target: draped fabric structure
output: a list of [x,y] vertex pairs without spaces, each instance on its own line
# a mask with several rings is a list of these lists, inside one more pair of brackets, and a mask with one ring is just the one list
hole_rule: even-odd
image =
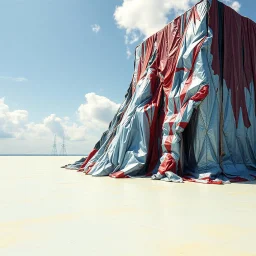
[[148,38],[136,48],[133,77],[124,100],[108,128],[82,165],[79,170],[94,176],[108,176],[116,178],[141,177],[151,177],[156,180],[178,182],[189,181],[213,184],[221,184],[231,182],[255,180],[256,176],[256,65],[256,24],[249,19],[240,15],[231,8],[216,0],[202,0],[189,10],[171,22],[158,32]]

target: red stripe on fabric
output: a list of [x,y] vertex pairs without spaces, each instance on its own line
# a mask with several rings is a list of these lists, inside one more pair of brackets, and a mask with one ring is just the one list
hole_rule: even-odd
[[175,99],[173,99],[174,107],[174,114],[177,114],[178,112]]
[[115,178],[129,178],[129,176],[125,175],[123,171],[119,171],[114,173],[109,174],[110,177]]
[[197,10],[196,6],[194,6],[192,10],[191,14],[193,18],[193,19],[195,25],[197,20],[200,21],[201,21],[200,17]]
[[143,63],[142,72],[143,73],[144,73],[148,65],[148,64],[153,52],[155,39],[155,35],[153,35],[147,39],[145,43],[146,43],[146,52]]
[[158,172],[162,175],[163,175],[168,171],[172,171],[170,172],[176,173],[176,163],[175,159],[170,155],[172,154],[167,154],[167,155],[164,160],[161,164],[158,170]]
[[194,70],[196,62],[196,60],[198,56],[202,46],[205,41],[207,37],[204,37],[197,45],[194,49],[193,52],[192,64],[190,72],[183,89],[181,93],[180,98],[181,105],[182,105],[188,90],[192,83],[193,76],[194,74]]
[[147,160],[147,165],[148,163],[147,170],[147,175],[150,175],[155,167],[159,159],[161,152],[162,154],[161,149],[159,150],[158,142],[158,138],[162,137],[161,136],[162,130],[163,118],[164,116],[162,111],[161,110],[160,106],[162,91],[162,86],[159,85],[159,86],[153,95],[153,98],[151,103],[151,107],[154,107],[152,121],[151,120],[150,131],[149,148]]
[[[223,71],[223,79],[225,82],[231,96],[231,103],[236,123],[236,127],[238,127],[239,117],[240,113],[242,113],[243,121],[245,127],[248,128],[252,125],[250,120],[246,103],[246,98],[245,87],[250,93],[250,85],[253,80],[254,84],[254,101],[256,101],[256,46],[256,24],[247,18],[240,15],[228,6],[224,6],[224,11],[223,26],[224,31],[222,45],[223,43],[223,59],[220,61],[219,50],[219,34],[218,36],[219,28],[218,1],[213,0],[211,6],[209,16],[209,26],[213,33],[213,37],[211,49],[212,56],[214,56],[212,66],[214,73],[220,76]],[[220,62],[223,62],[223,70],[220,70]],[[256,104],[255,106],[255,114],[256,112]]]
[[175,121],[178,115],[178,112],[177,114],[173,114],[170,119],[168,123],[170,131],[169,129],[169,135],[173,135],[174,134],[173,131],[173,126],[175,123]]
[[[167,152],[171,152],[172,143],[174,136],[172,130],[175,123],[175,120],[178,115],[176,114],[174,114],[171,118],[169,122],[170,128],[170,134],[166,139],[164,143],[165,149],[166,147]],[[170,169],[167,168],[172,168],[171,172],[177,172],[175,168],[175,171],[173,171],[173,168],[176,167],[176,162],[174,166],[172,162],[175,161],[169,153],[168,156],[163,162],[160,166],[158,171],[162,174],[163,174]],[[209,90],[209,86],[208,85],[204,85],[191,99],[191,100],[196,101],[202,101],[208,94]],[[182,120],[182,118],[188,104],[188,102],[186,102],[180,110],[180,115]],[[185,128],[187,125],[187,123],[185,122],[180,122],[178,125],[185,129]],[[166,168],[168,169],[163,169]]]
[[87,168],[86,172],[84,173],[89,174],[92,168],[94,167],[95,163],[91,163]]
[[[142,42],[142,55],[141,55],[139,64],[137,74],[137,82],[141,79],[142,79],[145,74],[144,74],[146,69],[148,65],[148,63],[152,55],[154,47],[155,35],[153,35],[147,39],[143,44]],[[146,53],[145,50],[145,45],[146,47]]]
[[218,32],[219,28],[218,11],[218,1],[216,0],[212,0],[212,2],[209,13],[209,26],[212,30],[213,35],[212,40],[211,48],[211,52],[214,57],[212,63],[212,67],[214,71],[214,74],[220,74],[220,65],[219,46],[219,37]]
[[182,128],[185,129],[188,124],[187,122],[181,122],[176,125]]
[[86,159],[78,171],[79,172],[81,172],[85,170],[83,169],[91,159],[98,151],[98,150],[94,148],[87,157]]
[[[236,126],[238,126],[239,116],[241,110],[245,127],[249,128],[251,124],[246,104],[246,100],[245,87],[249,90],[250,84],[252,81],[252,63],[256,63],[256,56],[252,56],[250,50],[250,46],[248,40],[248,34],[243,28],[243,24],[245,19],[238,14],[232,9],[224,6],[225,15],[224,16],[224,38],[223,75],[226,82],[228,88],[231,92],[231,102],[236,122]],[[255,45],[251,47],[255,48]]]
[[192,98],[191,96],[191,100],[195,101],[196,102],[201,101],[205,99],[209,92],[209,85],[207,85],[203,86]]
[[181,67],[183,68],[176,68],[175,72],[186,71],[184,72],[189,72],[190,70],[185,67]]
[[147,164],[148,162],[147,171],[147,175],[152,175],[152,172],[157,164],[162,153],[162,148],[157,144],[159,143],[158,139],[161,138],[162,134],[162,129],[164,118],[164,114],[163,109],[160,109],[160,105],[162,92],[162,87],[160,86],[159,88],[160,92],[156,93],[155,96],[154,101],[155,106],[153,118],[152,122],[151,123],[150,131],[149,152],[147,160],[148,159]]
[[187,13],[185,12],[183,16],[183,23],[184,31],[187,25]]
[[171,148],[172,142],[174,135],[172,134],[168,136],[167,136],[164,143],[165,149],[166,147],[167,152],[171,152]]

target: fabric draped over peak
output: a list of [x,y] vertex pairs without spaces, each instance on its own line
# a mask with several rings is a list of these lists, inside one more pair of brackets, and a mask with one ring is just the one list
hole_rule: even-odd
[[216,0],[209,1],[203,0],[140,44],[136,49],[135,55],[134,72],[131,83],[124,100],[108,128],[80,168],[81,171],[94,176],[109,176],[117,178],[140,177],[151,177],[155,180],[159,180],[177,182],[190,181],[213,184],[222,184],[227,182],[252,180],[256,178],[256,100],[256,24],[247,18],[243,17],[227,6]]

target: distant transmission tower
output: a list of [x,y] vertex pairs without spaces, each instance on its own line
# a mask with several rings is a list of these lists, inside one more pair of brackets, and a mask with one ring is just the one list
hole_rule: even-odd
[[66,156],[67,154],[65,142],[65,138],[63,134],[63,141],[61,145],[61,149],[60,154],[62,156]]
[[54,140],[53,144],[52,151],[51,155],[53,156],[57,156],[58,155],[57,152],[56,136],[55,134],[54,136]]

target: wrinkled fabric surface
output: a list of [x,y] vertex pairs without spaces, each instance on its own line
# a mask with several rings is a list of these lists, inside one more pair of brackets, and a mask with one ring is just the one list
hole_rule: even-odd
[[86,161],[86,157],[84,157],[74,163],[72,164],[68,164],[61,167],[62,168],[64,168],[72,170],[79,170],[82,166],[85,161]]
[[136,48],[133,78],[123,103],[105,133],[81,166],[80,171],[95,176],[109,176],[117,178],[138,177],[151,177],[155,180],[178,182],[189,181],[213,184],[221,184],[236,181],[248,181],[256,178],[256,130],[255,105],[256,93],[255,89],[256,79],[256,24],[247,18],[243,17],[230,8],[215,0],[210,1],[204,0],[198,3],[191,9],[171,22],[160,31],[148,38]]

